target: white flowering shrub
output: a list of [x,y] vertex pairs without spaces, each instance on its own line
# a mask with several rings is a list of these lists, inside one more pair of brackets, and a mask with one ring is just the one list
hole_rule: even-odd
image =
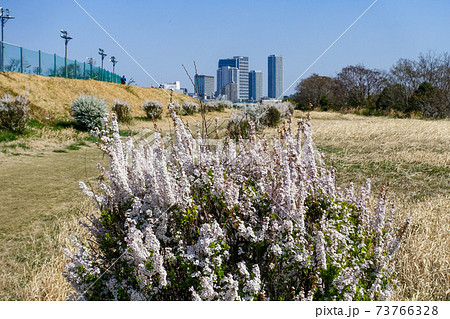
[[98,98],[94,96],[84,95],[80,95],[79,97],[72,101],[72,107],[71,105],[72,114],[79,126],[83,129],[91,130],[102,126],[102,120],[107,112],[108,104],[104,99]]
[[251,124],[248,141],[227,139],[212,149],[200,135],[195,139],[176,115],[172,113],[175,124],[174,136],[163,138],[156,130],[152,142],[135,144],[131,138],[124,139],[119,136],[117,123],[114,118],[106,123],[106,129],[98,133],[102,150],[109,156],[109,169],[102,168],[104,179],[99,181],[101,193],[96,194],[82,182],[80,188],[98,204],[99,215],[90,217],[89,229],[94,240],[88,243],[75,242],[78,248],[74,253],[68,252],[67,277],[78,292],[77,298],[92,300],[376,300],[390,298],[394,276],[393,257],[408,224],[408,220],[401,229],[393,229],[392,216],[383,188],[374,210],[369,203],[370,181],[356,193],[352,185],[343,191],[335,186],[335,169],[326,169],[321,163],[319,154],[314,151],[310,121],[300,122],[298,132],[294,133],[290,128],[271,141],[259,138]]
[[130,105],[125,101],[118,100],[114,100],[114,103],[112,107],[112,110],[116,115],[119,122],[127,123],[131,123],[132,118],[130,110]]
[[29,118],[29,103],[28,98],[20,95],[13,99],[9,94],[5,94],[0,100],[0,129],[5,129],[14,132],[21,133],[25,130],[27,122]]
[[146,100],[142,106],[142,108],[146,113],[147,117],[152,120],[161,119],[163,111],[163,106],[161,102],[157,100]]
[[188,101],[185,101],[182,106],[183,115],[192,115],[197,112],[199,111],[199,107],[197,103]]

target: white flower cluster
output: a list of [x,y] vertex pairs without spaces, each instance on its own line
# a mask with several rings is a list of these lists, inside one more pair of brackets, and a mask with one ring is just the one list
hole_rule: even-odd
[[335,169],[325,169],[313,145],[310,120],[299,121],[299,130],[294,134],[290,123],[271,141],[258,137],[250,124],[249,140],[240,139],[236,142],[228,138],[213,148],[199,135],[195,138],[173,111],[175,127],[173,138],[164,139],[155,131],[152,143],[133,143],[131,138],[121,139],[114,116],[105,123],[106,129],[99,133],[102,149],[109,157],[109,169],[103,169],[104,179],[99,182],[102,193],[96,196],[84,183],[81,189],[97,202],[101,213],[89,226],[97,243],[96,247],[80,246],[67,265],[68,279],[85,299],[154,300],[365,300],[389,298],[393,270],[392,257],[408,224],[398,231],[392,228],[392,216],[386,212],[386,194],[382,191],[375,211],[369,207],[370,182],[356,194],[352,185],[343,191],[335,186]]
[[29,109],[30,103],[28,99],[28,94],[25,96],[20,95],[13,99],[10,94],[5,94],[0,100],[0,129],[6,129],[15,132],[22,132],[25,130],[27,122],[29,119]]
[[188,101],[185,101],[182,106],[182,111],[183,109],[184,114],[191,115],[199,111],[199,106],[197,103]]

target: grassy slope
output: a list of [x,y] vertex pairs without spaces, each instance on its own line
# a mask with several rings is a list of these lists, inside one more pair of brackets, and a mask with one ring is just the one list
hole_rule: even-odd
[[[70,105],[73,100],[81,94],[92,95],[103,98],[112,106],[114,99],[119,99],[127,101],[130,105],[133,116],[141,116],[145,115],[141,107],[145,100],[150,100],[155,99],[161,101],[165,106],[169,102],[170,96],[170,92],[166,90],[154,88],[146,88],[89,80],[77,80],[24,74],[12,72],[2,72],[0,75],[0,98],[5,92],[14,96],[28,94],[31,102],[35,107],[35,114],[41,116],[48,116],[59,119],[68,117],[70,114]],[[184,101],[194,101],[190,97],[177,93],[173,93],[173,99],[179,101],[181,106]]]

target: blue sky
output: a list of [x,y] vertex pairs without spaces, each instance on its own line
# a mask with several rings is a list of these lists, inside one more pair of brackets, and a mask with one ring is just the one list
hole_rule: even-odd
[[[131,0],[77,0],[159,83],[181,81],[182,86],[192,90],[189,80],[182,67],[183,63],[193,73],[193,60],[197,63],[199,74],[215,75],[218,59],[241,55],[249,57],[250,69],[264,71],[264,92],[267,93],[267,58],[269,54],[284,55],[284,89],[288,87],[374,0],[307,0],[253,1],[245,0],[213,1],[209,0],[188,1],[163,0],[157,1]],[[333,76],[345,66],[361,63],[370,68],[388,69],[400,58],[415,58],[422,52],[432,51],[439,53],[450,51],[450,0],[379,0],[364,17],[327,52],[304,77],[316,73]],[[147,86],[156,85],[72,0],[0,0],[0,5],[11,10],[15,19],[8,22],[5,28],[5,41],[23,46],[28,49],[64,55],[64,42],[59,36],[59,29],[66,29],[73,38],[69,45],[69,58],[83,61],[85,57],[92,56],[99,62],[98,48],[103,48],[108,55],[105,67],[111,71],[110,55],[114,55],[118,60],[116,71],[136,80],[138,85]],[[293,93],[295,85],[287,94]]]

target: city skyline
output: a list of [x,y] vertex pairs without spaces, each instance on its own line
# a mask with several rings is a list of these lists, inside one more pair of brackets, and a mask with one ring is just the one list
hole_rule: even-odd
[[[39,50],[64,56],[64,44],[59,33],[62,28],[73,38],[68,45],[68,58],[83,61],[90,56],[99,62],[98,48],[102,48],[107,55],[117,57],[116,73],[125,75],[141,86],[157,85],[153,79],[160,83],[181,81],[183,87],[188,87],[190,82],[181,65],[186,66],[191,75],[195,73],[192,61],[196,61],[199,74],[215,74],[218,58],[237,54],[251,57],[251,69],[266,70],[267,56],[274,53],[285,57],[284,74],[285,88],[289,87],[327,47],[335,41],[339,36],[374,1],[322,1],[318,2],[296,1],[261,1],[256,4],[250,1],[227,1],[226,5],[218,2],[198,1],[177,1],[151,2],[138,0],[124,6],[122,1],[92,1],[80,0],[76,1],[118,42],[113,41],[91,18],[72,1],[43,0],[39,1],[5,0],[1,5],[10,10],[15,19],[5,25],[5,41],[35,51]],[[446,15],[450,10],[450,1],[440,1],[410,0],[386,1],[380,0],[302,77],[306,78],[313,73],[333,76],[342,68],[349,65],[363,64],[367,67],[387,70],[401,58],[415,59],[421,53],[432,51],[438,53],[448,51],[449,35],[450,22]],[[121,45],[143,68],[142,70],[117,44]],[[105,68],[112,71],[112,64],[105,60]],[[200,43],[193,35],[202,34]],[[286,94],[294,93],[294,85]]]

